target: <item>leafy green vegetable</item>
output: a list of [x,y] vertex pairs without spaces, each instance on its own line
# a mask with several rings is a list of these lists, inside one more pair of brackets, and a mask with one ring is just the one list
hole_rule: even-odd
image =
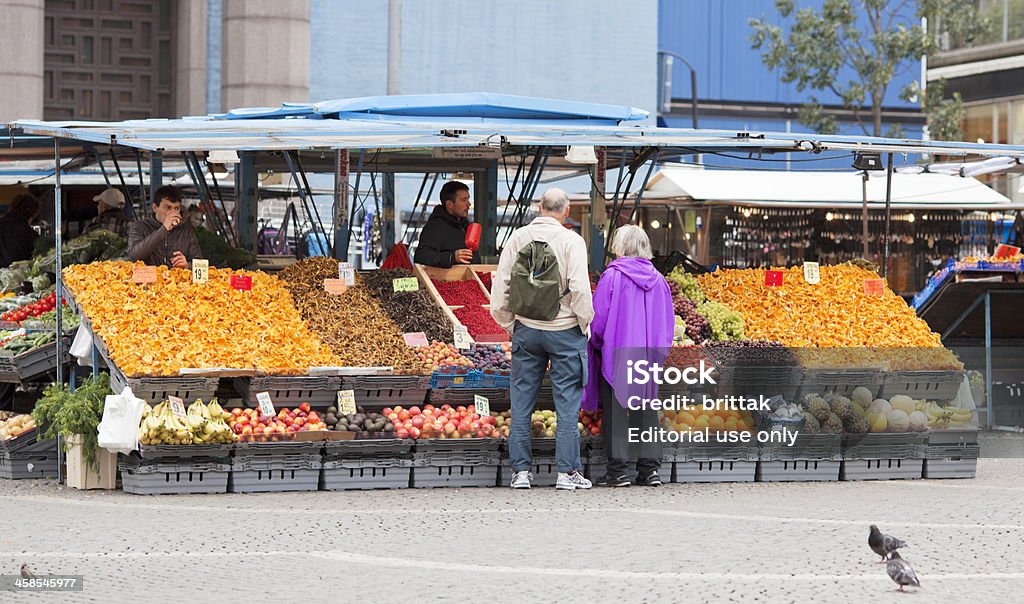
[[98,444],[98,425],[102,419],[105,397],[111,393],[108,373],[101,373],[95,378],[87,378],[73,393],[65,384],[52,384],[45,389],[32,414],[45,438],[56,438],[58,434],[63,436],[78,435],[82,437],[83,458],[94,470],[98,472],[98,463],[96,455]]

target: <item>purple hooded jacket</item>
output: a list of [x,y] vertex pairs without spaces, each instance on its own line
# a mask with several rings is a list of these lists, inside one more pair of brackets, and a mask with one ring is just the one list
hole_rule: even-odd
[[675,319],[670,289],[665,279],[646,258],[623,257],[610,262],[601,278],[593,297],[595,315],[591,325],[591,336],[589,342],[589,379],[584,392],[582,408],[591,412],[599,407],[599,387],[598,370],[613,388],[621,405],[625,407],[629,396],[656,398],[658,390],[657,384],[628,384],[625,378],[627,360],[637,361],[643,359],[653,362],[663,362],[672,344]]

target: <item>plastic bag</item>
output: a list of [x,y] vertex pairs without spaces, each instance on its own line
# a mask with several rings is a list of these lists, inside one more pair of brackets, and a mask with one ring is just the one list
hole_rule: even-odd
[[93,338],[91,333],[84,325],[80,325],[77,331],[69,351],[70,355],[76,358],[79,366],[91,367],[92,363]]
[[135,397],[131,389],[126,387],[120,395],[108,395],[105,400],[103,416],[98,428],[98,445],[111,452],[128,454],[137,449],[138,443],[139,427],[145,405],[144,401]]

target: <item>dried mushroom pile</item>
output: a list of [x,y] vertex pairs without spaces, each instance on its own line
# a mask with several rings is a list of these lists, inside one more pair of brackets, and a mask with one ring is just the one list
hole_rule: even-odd
[[[210,269],[208,283],[193,285],[191,270],[156,267],[156,282],[144,286],[132,282],[134,264],[126,262],[98,262],[68,267],[63,272],[64,280],[97,334],[107,346],[113,361],[128,376],[174,376],[183,368],[217,368],[250,369],[273,375],[306,374],[311,367],[337,364],[332,354],[313,333],[309,332],[294,307],[290,296],[276,277],[258,272]],[[252,276],[252,291],[237,291],[230,286],[229,278],[235,274]]]
[[359,367],[391,366],[396,373],[419,373],[422,365],[405,342],[402,333],[377,302],[358,276],[356,284],[340,295],[330,294],[324,290],[323,279],[338,277],[338,262],[328,258],[308,258],[282,271],[280,275],[292,295],[305,322],[338,357],[340,366]]
[[448,343],[453,342],[453,326],[445,314],[434,302],[426,290],[395,292],[393,285],[395,279],[413,277],[413,273],[404,269],[381,269],[365,276],[364,281],[370,291],[381,303],[386,313],[399,327],[404,333],[423,332],[429,341],[440,341]]

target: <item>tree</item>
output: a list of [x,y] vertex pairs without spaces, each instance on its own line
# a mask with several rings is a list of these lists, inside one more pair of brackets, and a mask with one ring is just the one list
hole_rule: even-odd
[[[957,40],[971,40],[988,27],[988,21],[980,16],[974,3],[958,0],[826,0],[820,11],[811,8],[796,8],[793,0],[776,0],[776,8],[785,21],[792,18],[787,36],[781,27],[759,19],[750,19],[752,48],[761,50],[763,63],[771,69],[781,69],[783,82],[796,84],[797,91],[832,92],[853,115],[854,120],[866,135],[882,136],[882,109],[886,93],[893,78],[917,67],[921,57],[932,57],[939,49],[936,35],[921,26],[922,17],[927,17],[929,23],[941,23],[944,33]],[[928,117],[933,136],[955,134],[959,137],[959,124],[963,111],[959,96],[944,100],[940,83],[937,98],[930,85],[920,96],[920,85],[915,82],[901,90],[900,99],[921,103]],[[799,112],[799,121],[821,133],[834,133],[838,126],[836,119],[824,111],[816,95]],[[854,75],[845,82],[846,73]]]

